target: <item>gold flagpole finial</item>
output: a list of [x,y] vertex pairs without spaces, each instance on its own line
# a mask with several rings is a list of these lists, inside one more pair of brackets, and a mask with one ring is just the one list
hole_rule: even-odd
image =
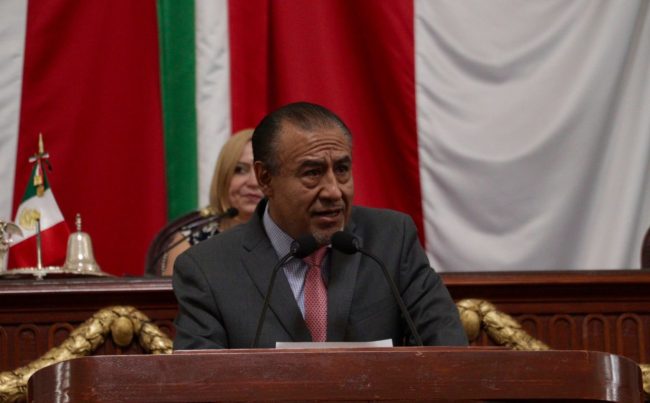
[[45,153],[44,149],[44,145],[42,132],[39,133],[38,146],[38,153],[42,155],[43,154]]

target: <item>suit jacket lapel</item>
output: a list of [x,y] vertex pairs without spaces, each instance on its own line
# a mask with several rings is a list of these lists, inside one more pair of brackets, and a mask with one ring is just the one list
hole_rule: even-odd
[[[242,262],[244,267],[256,286],[262,298],[266,296],[272,273],[273,268],[279,260],[275,251],[263,228],[261,217],[264,211],[266,203],[261,202],[252,218],[246,225],[246,234],[244,240],[244,247],[247,252],[242,257]],[[294,341],[311,341],[311,336],[296,302],[284,272],[281,268],[277,275],[269,305],[269,312],[267,312],[267,321],[270,315],[275,315],[283,327]],[[251,313],[257,321],[259,312]]]
[[[347,328],[350,308],[356,284],[357,274],[360,266],[361,256],[359,253],[348,255],[332,249],[328,289],[328,328],[327,341],[343,341]],[[350,223],[346,230],[354,233],[355,227],[354,223]]]

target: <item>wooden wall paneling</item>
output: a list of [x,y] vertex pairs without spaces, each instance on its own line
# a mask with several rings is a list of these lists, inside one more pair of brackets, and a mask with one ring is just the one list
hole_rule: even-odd
[[611,332],[611,328],[607,317],[601,314],[589,314],[584,317],[582,324],[582,347],[587,350],[606,351],[613,351]]
[[544,327],[542,318],[538,316],[534,315],[521,315],[516,318],[521,325],[523,329],[529,334],[534,337],[538,339],[543,340],[547,339],[547,338],[543,331]]
[[10,357],[9,356],[9,339],[6,330],[4,326],[0,326],[0,372],[4,368],[9,368]]
[[[650,340],[650,271],[622,270],[618,271],[603,271],[511,272],[442,273],[441,277],[455,300],[470,298],[487,300],[520,322],[525,330],[553,348],[591,349],[621,354],[642,363],[650,363],[648,347]],[[170,278],[47,278],[41,281],[26,279],[0,279],[0,371],[12,369],[29,362],[45,352],[51,345],[59,343],[67,331],[76,327],[100,309],[114,305],[131,305],[140,310],[173,339],[174,333],[173,322],[177,309]],[[110,338],[94,354],[129,354],[142,351],[137,343],[125,348],[115,346]],[[492,340],[483,331],[473,345],[493,346]]]
[[620,316],[617,320],[616,325],[617,347],[617,353],[630,358],[638,362],[645,362],[646,357],[645,350],[646,340],[644,336],[645,332],[643,326],[643,322],[639,315],[631,313],[627,313]]
[[[168,330],[173,337],[173,322],[177,309],[170,278],[93,278],[49,278],[39,281],[31,279],[0,279],[0,330],[0,371],[11,370],[29,363],[43,354],[55,345],[59,345],[72,330],[88,319],[100,309],[115,305],[130,305],[136,307],[155,322],[161,322],[163,331]],[[145,353],[137,342],[125,348],[117,347],[110,337],[95,351],[96,355]],[[6,339],[5,348],[2,344],[2,336]]]
[[47,345],[48,350],[52,348],[60,345],[65,339],[69,337],[70,333],[74,330],[75,326],[65,322],[58,322],[51,325],[48,330],[48,341]]
[[562,314],[560,315],[553,315],[549,320],[549,342],[554,348],[567,350],[578,349],[581,347],[578,341],[576,318],[566,314]]
[[46,337],[42,337],[43,333],[36,325],[29,323],[19,325],[15,330],[13,346],[14,360],[18,366],[22,366],[33,360],[33,357],[38,357],[46,352]]
[[476,341],[471,344],[474,346],[492,346],[496,344],[491,340],[486,332],[482,331],[481,332],[479,336]]

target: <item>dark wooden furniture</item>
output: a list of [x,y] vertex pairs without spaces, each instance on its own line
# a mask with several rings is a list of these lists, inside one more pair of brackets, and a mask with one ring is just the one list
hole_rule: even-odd
[[[173,320],[177,309],[169,278],[47,278],[43,280],[19,279],[0,279],[0,371],[11,370],[33,361],[51,348],[60,344],[74,328],[89,318],[98,310],[113,305],[133,305],[143,312],[156,324],[172,338],[174,334]],[[97,350],[96,354],[131,354],[144,352],[136,342],[127,348],[117,347],[110,339]]]
[[[619,271],[567,271],[545,272],[489,273],[445,273],[444,278],[454,299],[477,298],[490,301],[500,310],[514,316],[528,333],[550,345],[554,349],[603,351],[626,356],[640,363],[650,363],[650,273],[639,270],[623,270]],[[487,335],[483,334],[477,345],[492,345]]]
[[[579,350],[597,350],[623,355],[641,363],[650,363],[650,272],[642,270],[616,271],[527,272],[511,273],[444,273],[443,277],[454,299],[478,298],[490,301],[499,309],[514,316],[529,333],[556,349]],[[100,309],[112,305],[133,305],[142,311],[172,337],[174,333],[172,322],[177,310],[169,278],[128,278],[46,279],[41,281],[21,279],[0,279],[0,371],[13,369],[26,364],[61,342],[71,330]],[[124,349],[116,347],[109,341],[96,354],[128,354],[142,352],[137,345]],[[493,345],[486,334],[479,336],[478,345]]]
[[397,348],[393,349],[309,350],[236,350],[160,356],[118,356],[86,357],[56,364],[36,372],[29,380],[28,397],[31,402],[87,401],[136,401],[141,400],[165,402],[192,401],[388,401],[437,401],[511,399],[515,401],[574,401],[635,403],[642,401],[640,370],[632,360],[605,353],[580,351],[523,352],[519,351],[425,348]]

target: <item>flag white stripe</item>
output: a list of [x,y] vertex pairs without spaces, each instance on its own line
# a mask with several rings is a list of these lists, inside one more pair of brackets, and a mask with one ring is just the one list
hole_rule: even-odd
[[16,158],[21,90],[25,35],[26,27],[27,0],[1,0],[0,5],[0,219],[9,221],[11,214]]
[[207,205],[210,184],[216,160],[222,146],[231,135],[230,80],[230,67],[227,0],[196,0],[195,6],[196,22],[196,69],[197,73],[196,84],[198,167],[199,189],[199,202],[201,206]]
[[597,2],[588,0],[533,2],[436,1],[415,0],[416,94],[424,217],[427,248],[437,269],[449,271],[486,270],[609,269],[639,267],[640,242],[650,222],[650,194],[648,166],[650,159],[650,79],[650,10],[647,1]]
[[22,202],[18,209],[15,219],[15,223],[19,225],[23,233],[22,239],[18,238],[16,244],[36,234],[36,229],[33,225],[27,226],[22,222],[21,217],[27,210],[34,210],[38,212],[40,217],[40,221],[41,233],[59,223],[65,221],[59,209],[51,189],[47,188],[41,197],[34,196]]

